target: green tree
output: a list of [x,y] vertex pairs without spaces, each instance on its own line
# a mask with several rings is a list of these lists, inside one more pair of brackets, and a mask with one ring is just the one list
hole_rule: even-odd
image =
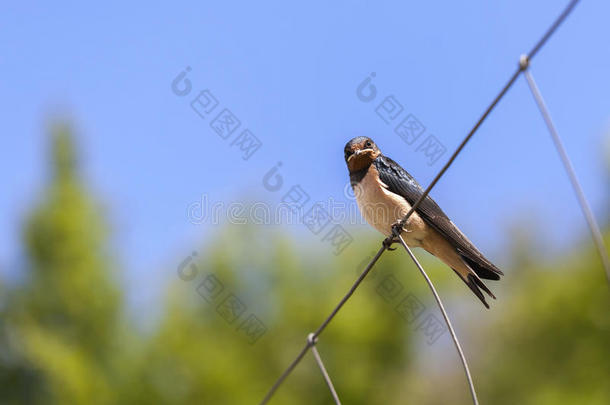
[[[217,242],[200,254],[197,277],[191,281],[177,280],[170,290],[166,308],[158,330],[151,340],[136,380],[141,382],[139,396],[129,403],[189,404],[198,403],[219,405],[256,403],[304,345],[307,334],[315,330],[355,280],[363,257],[347,254],[328,260],[312,255],[300,255],[284,235],[270,235],[263,229],[240,228],[226,230],[216,238]],[[404,402],[399,395],[405,384],[413,355],[410,350],[413,330],[394,310],[396,303],[388,302],[378,294],[377,289],[384,276],[403,265],[388,255],[378,268],[379,274],[365,282],[322,335],[318,348],[344,402],[352,404],[399,404]],[[279,391],[273,404],[328,404],[333,400],[312,357],[309,353]],[[219,312],[219,306],[231,292],[247,305],[243,318],[229,323]],[[251,345],[245,333],[239,329],[240,322],[252,312],[264,322],[267,332]],[[198,286],[210,275],[216,276],[225,288],[215,299],[207,300],[197,292]],[[413,280],[402,272],[401,282],[406,285]],[[356,251],[365,251],[363,243]]]
[[106,232],[97,206],[88,195],[78,175],[76,156],[70,128],[65,125],[57,125],[52,130],[52,158],[50,183],[25,225],[24,238],[27,272],[25,283],[12,293],[6,308],[2,336],[7,348],[3,365],[2,398],[12,403],[76,404],[117,403],[111,387],[117,374],[116,354],[121,318],[121,296],[111,271],[105,244]]
[[[499,319],[487,336],[488,349],[482,370],[486,370],[479,382],[488,403],[503,404],[610,404],[610,337],[610,294],[603,269],[596,251],[590,247],[567,257],[562,257],[554,263],[529,268],[520,274],[527,280],[514,280],[510,286],[511,309]],[[606,232],[606,246],[610,246],[610,233]]]
[[[91,198],[80,180],[71,132],[67,126],[56,126],[52,134],[52,160],[49,184],[24,226],[25,277],[19,286],[8,287],[0,281],[0,404],[237,404],[256,403],[304,345],[307,334],[316,329],[346,292],[382,239],[355,235],[354,244],[338,257],[320,254],[329,246],[309,245],[263,227],[244,226],[224,228],[182,268],[194,275],[181,281],[176,268],[167,270],[173,274],[157,324],[148,334],[135,334],[123,318],[124,306],[106,245],[107,233],[98,205]],[[538,253],[544,246],[532,243],[530,222],[510,253],[511,264],[504,266],[506,276],[493,287],[499,298],[490,311],[485,310],[445,266],[421,251],[416,252],[442,295],[468,356],[482,404],[610,404],[610,316],[610,294],[596,253],[588,242],[550,262]],[[426,334],[396,310],[406,295],[417,298],[431,315],[441,318],[425,283],[404,251],[387,252],[322,335],[318,347],[344,404],[438,404],[471,402],[463,372],[448,333],[433,346],[425,346]],[[273,404],[331,404],[330,394],[310,353],[277,391]],[[240,324],[252,313],[262,321],[267,331],[252,345]],[[247,307],[235,320],[223,316],[222,303],[233,295]],[[213,275],[224,286],[217,296],[206,295],[204,283]],[[396,281],[401,287],[397,294],[388,291]],[[606,243],[610,242],[610,230],[606,229]]]

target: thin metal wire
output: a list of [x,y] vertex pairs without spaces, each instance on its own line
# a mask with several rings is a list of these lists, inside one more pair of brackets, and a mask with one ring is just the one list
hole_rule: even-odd
[[436,290],[431,280],[411,250],[400,235],[398,235],[398,239],[418,268],[422,275],[425,279],[438,305],[447,325],[454,342],[465,371],[474,405],[478,405],[478,400],[474,386],[473,380],[469,368],[467,361],[453,327],[439,295]]
[[381,247],[362,273],[356,281],[352,286],[348,292],[339,303],[332,312],[314,333],[314,337],[318,338],[322,332],[336,315],[346,302],[352,295],[360,284],[368,274],[374,265],[381,256],[388,246],[384,240]]
[[421,204],[423,200],[427,197],[431,190],[445,173],[474,134],[493,109],[511,87],[518,77],[521,69],[517,69],[511,77],[484,112],[474,126],[460,144],[440,171],[412,206],[407,213],[399,223],[399,227],[403,228],[409,218]]
[[299,353],[293,361],[277,380],[268,392],[260,403],[260,405],[266,404],[271,398],[275,392],[287,377],[300,362],[307,352],[310,347],[309,341],[305,346]]
[[[352,286],[348,292],[325,320],[313,334],[313,339],[317,339],[318,337],[347,301],[368,274],[374,265],[389,245],[384,242],[381,247]],[[307,352],[312,346],[309,338],[306,344],[293,361],[273,385],[260,403],[260,405],[267,404],[275,392],[283,382],[300,362]]]
[[[514,83],[521,72],[524,68],[520,65],[516,72],[512,75],[463,140],[447,162],[404,217],[399,223],[400,228],[404,227],[408,219],[419,206],[459,154],[483,122]],[[385,242],[347,293],[327,318],[313,334],[314,340],[318,337],[359,286],[382,254],[390,246],[394,233],[383,241]],[[531,60],[544,45],[571,12],[579,0],[572,0],[528,54],[528,59]],[[308,341],[306,345],[273,385],[260,404],[264,405],[269,401],[275,392],[292,371],[300,362],[306,353],[312,346]],[[464,365],[473,398],[474,404],[478,405],[476,395],[468,367],[456,336],[451,332]],[[449,319],[446,315],[436,291],[431,287],[448,325],[450,325]],[[424,272],[424,277],[429,280]]]
[[329,375],[319,354],[315,345],[317,342],[317,340],[312,332],[308,337],[308,341],[311,345],[311,350],[323,376],[336,404],[341,405],[338,395],[331,380]]
[[569,157],[552,119],[550,113],[535,81],[533,76],[527,68],[523,72],[532,94],[543,117],[569,178],[591,232],[592,238],[597,249],[609,283],[610,283],[610,263],[601,232],[594,215],[584,193]]
[[580,0],[572,0],[566,7],[560,15],[549,28],[545,33],[541,39],[537,42],[527,55],[529,60],[532,60],[538,52],[545,44],[548,40],[554,33],[557,29],[564,21],[573,10],[579,1]]
[[[408,219],[419,206],[446,171],[487,117],[506,93],[512,86],[524,68],[521,64],[518,69],[513,73],[507,82],[493,100],[463,140],[447,162],[418,199],[399,223],[402,229],[406,223]],[[560,15],[527,55],[528,60],[532,60],[539,51],[572,11],[579,0],[572,0]]]

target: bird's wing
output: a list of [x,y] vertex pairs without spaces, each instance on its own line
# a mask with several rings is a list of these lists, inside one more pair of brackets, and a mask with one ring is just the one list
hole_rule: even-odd
[[[481,277],[495,279],[499,279],[499,275],[504,274],[484,256],[454,224],[431,197],[427,196],[416,209],[420,217],[442,235],[449,242],[477,273]],[[423,189],[411,175],[393,160],[385,156],[380,156],[373,162],[379,173],[380,179],[386,186],[388,190],[404,198],[411,206],[417,201],[423,193]]]

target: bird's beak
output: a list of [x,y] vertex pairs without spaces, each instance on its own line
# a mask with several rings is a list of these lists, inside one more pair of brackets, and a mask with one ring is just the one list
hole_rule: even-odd
[[348,162],[355,156],[360,154],[361,152],[361,150],[357,150],[353,152],[352,153],[348,158],[347,161]]
[[374,149],[370,148],[366,148],[368,149],[360,149],[355,151],[348,157],[347,162],[349,162],[353,157],[361,154],[367,152],[374,152]]

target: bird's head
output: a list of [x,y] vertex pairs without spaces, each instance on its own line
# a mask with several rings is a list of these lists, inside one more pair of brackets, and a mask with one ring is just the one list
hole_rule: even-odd
[[381,153],[381,152],[373,140],[367,137],[357,137],[350,140],[346,145],[344,149],[344,155],[346,163],[350,172],[361,170],[368,167]]

